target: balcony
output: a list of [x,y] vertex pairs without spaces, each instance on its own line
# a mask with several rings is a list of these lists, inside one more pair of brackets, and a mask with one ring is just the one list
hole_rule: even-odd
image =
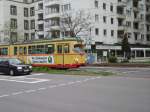
[[126,17],[126,15],[122,13],[118,13],[117,16],[117,18],[125,19]]
[[139,17],[133,19],[135,20],[133,21],[137,22],[141,22],[143,20]]
[[47,25],[45,28],[46,31],[56,30],[60,30],[60,26],[58,25]]
[[59,12],[57,13],[51,13],[47,15],[45,15],[45,19],[53,18],[58,17],[60,17],[61,16]]
[[128,3],[124,0],[122,1],[118,1],[118,2],[117,6],[121,7],[125,7],[127,4]]
[[124,25],[118,25],[118,30],[125,30],[126,28],[126,26]]
[[138,12],[140,11],[140,8],[138,7],[133,7],[133,11]]
[[146,11],[146,14],[149,15],[150,15],[150,10]]
[[146,1],[146,5],[150,5],[150,0],[146,0],[145,3]]
[[142,42],[142,40],[140,39],[136,40],[135,41],[136,44],[141,44]]
[[134,28],[133,32],[138,33],[142,32],[141,31],[140,27],[139,29],[136,29]]
[[44,24],[44,21],[42,20],[38,20],[38,22],[36,23],[40,24]]
[[45,6],[46,6],[59,5],[60,4],[60,0],[46,0],[45,2]]
[[40,35],[44,35],[44,31],[38,31],[37,34]]
[[147,30],[147,34],[150,34],[150,30]]
[[45,12],[43,10],[39,10],[38,8],[37,12],[38,14],[43,13]]

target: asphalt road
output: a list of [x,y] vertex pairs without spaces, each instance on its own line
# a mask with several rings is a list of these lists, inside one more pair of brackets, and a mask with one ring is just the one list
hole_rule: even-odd
[[101,71],[107,71],[115,73],[123,76],[124,77],[132,77],[136,78],[134,77],[139,78],[150,78],[150,68],[146,68],[136,67],[93,67],[88,66],[86,67],[82,67],[79,69],[83,70],[81,69],[86,70],[84,69],[88,70]]
[[[0,75],[0,112],[150,112],[150,71],[149,69],[141,69],[133,68],[136,70],[130,70],[123,68],[83,68],[81,69],[102,70],[107,70],[115,72],[123,73],[124,72],[123,76],[96,77],[83,76],[79,76],[59,75],[42,74],[33,73],[32,75],[24,76],[17,76],[15,77]],[[137,70],[142,72],[133,72]]]

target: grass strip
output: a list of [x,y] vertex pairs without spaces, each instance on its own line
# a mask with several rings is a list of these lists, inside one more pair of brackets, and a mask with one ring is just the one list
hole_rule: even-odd
[[40,72],[52,74],[57,74],[70,75],[74,75],[89,76],[109,76],[116,75],[114,73],[105,71],[97,71],[87,70],[73,69],[66,69],[68,70],[60,69],[51,69],[47,67],[33,67],[33,72]]

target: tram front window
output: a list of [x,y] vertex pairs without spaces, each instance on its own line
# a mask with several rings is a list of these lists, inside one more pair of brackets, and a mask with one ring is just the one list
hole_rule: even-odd
[[84,51],[82,45],[77,44],[79,45],[74,45],[74,47],[73,51],[77,53],[84,53]]

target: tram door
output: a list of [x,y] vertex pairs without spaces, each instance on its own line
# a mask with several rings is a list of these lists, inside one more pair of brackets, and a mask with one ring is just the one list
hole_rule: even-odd
[[55,59],[56,64],[63,66],[62,67],[66,64],[67,64],[66,61],[67,63],[66,54],[67,53],[69,53],[69,45],[67,44],[62,43],[64,44],[57,44],[57,46],[56,53],[57,51],[56,57],[56,61]]
[[18,50],[19,51],[18,54],[18,58],[24,62],[27,63],[27,47],[25,46],[20,46]]

